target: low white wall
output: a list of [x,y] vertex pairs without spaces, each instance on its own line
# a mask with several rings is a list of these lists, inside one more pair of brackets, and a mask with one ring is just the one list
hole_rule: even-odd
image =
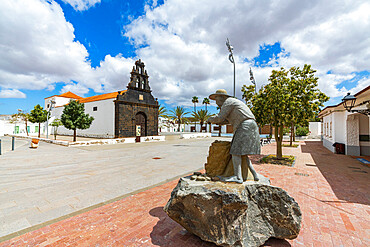
[[180,139],[184,139],[199,138],[204,138],[211,137],[211,133],[188,133],[184,134],[181,134]]
[[[27,139],[38,139],[45,142],[50,143],[66,146],[82,146],[99,145],[112,144],[131,143],[135,143],[137,138],[133,137],[124,138],[110,139],[99,139],[88,141],[82,141],[72,142],[56,140],[41,138],[34,137],[30,136],[18,135],[8,135]],[[144,137],[141,137],[141,142],[148,142],[165,141],[165,136],[148,136]]]

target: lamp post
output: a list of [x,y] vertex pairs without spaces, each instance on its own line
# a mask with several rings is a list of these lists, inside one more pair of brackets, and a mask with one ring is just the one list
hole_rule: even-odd
[[50,106],[48,110],[47,118],[47,122],[46,126],[47,124],[46,128],[47,126],[46,131],[47,129],[46,133],[46,137],[48,140],[48,126],[49,116],[52,109],[55,104],[55,102],[56,101],[53,100],[49,101],[50,105]]
[[356,97],[352,95],[349,93],[347,93],[347,94],[342,100],[344,108],[349,112],[355,113],[359,113],[363,114],[367,116],[370,116],[370,100],[368,101],[363,102],[361,105],[366,104],[366,108],[368,109],[354,110],[351,109],[354,107],[356,101]]
[[233,46],[231,46],[228,38],[227,37],[226,45],[230,53],[229,55],[229,59],[232,64],[233,62],[234,72],[234,82],[233,95],[235,98],[235,63],[233,55]]
[[256,90],[256,83],[254,78],[253,73],[251,69],[251,66],[250,68],[250,72],[249,70],[250,75],[250,79],[252,83],[253,85],[254,83],[255,91],[255,95],[257,93]]

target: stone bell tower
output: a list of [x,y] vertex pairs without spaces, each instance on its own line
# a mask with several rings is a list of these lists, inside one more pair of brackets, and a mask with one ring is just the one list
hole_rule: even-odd
[[145,91],[150,93],[151,91],[149,86],[149,82],[148,80],[149,76],[147,75],[147,71],[145,70],[145,66],[143,62],[142,63],[140,59],[139,60],[135,62],[135,66],[133,66],[133,68],[131,72],[130,82],[127,87],[127,88],[132,89],[137,89]]
[[115,138],[141,136],[151,136],[158,135],[158,111],[159,105],[157,99],[155,99],[151,93],[152,92],[149,85],[149,78],[143,62],[139,59],[135,63],[131,72],[130,81],[125,91],[120,91],[115,101]]

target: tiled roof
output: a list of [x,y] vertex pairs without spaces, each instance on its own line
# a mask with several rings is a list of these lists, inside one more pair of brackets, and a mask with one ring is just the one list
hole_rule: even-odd
[[60,95],[59,96],[59,97],[63,97],[77,99],[83,99],[83,97],[81,97],[69,91]]
[[84,97],[81,97],[69,91],[60,95],[54,95],[44,98],[46,99],[51,98],[56,96],[57,97],[73,98],[74,99],[81,99]]
[[[113,92],[111,93],[110,93],[99,95],[88,97],[84,98],[79,100],[80,103],[84,103],[103,100],[109,99],[116,98],[118,94],[118,92]],[[122,91],[125,92],[127,91]]]

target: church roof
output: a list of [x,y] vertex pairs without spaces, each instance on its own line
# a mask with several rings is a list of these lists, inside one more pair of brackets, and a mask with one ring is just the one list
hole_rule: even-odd
[[62,97],[75,99],[79,100],[84,98],[82,97],[81,97],[69,91],[68,92],[58,95],[48,96],[50,97],[44,98],[47,99],[55,96],[59,97]]
[[65,93],[64,93],[58,96],[63,97],[77,99],[83,99],[83,97],[81,97],[69,91]]
[[[109,99],[116,98],[119,93],[117,92],[111,92],[113,93],[109,93],[98,95],[93,96],[80,99],[79,101],[80,103],[84,103],[103,100]],[[125,91],[127,90],[123,91],[121,92],[127,92]]]

